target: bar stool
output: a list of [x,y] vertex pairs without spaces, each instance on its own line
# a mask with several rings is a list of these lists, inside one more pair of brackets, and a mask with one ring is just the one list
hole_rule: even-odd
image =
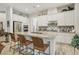
[[33,48],[39,51],[38,53],[41,54],[39,53],[44,53],[47,48],[48,48],[49,44],[45,44],[42,39],[43,38],[36,37],[32,37],[33,43]]
[[4,40],[5,36],[5,32],[2,30],[0,30],[0,36],[1,42],[6,42],[5,38]]
[[5,46],[0,43],[0,55],[2,51]]
[[[28,49],[28,45],[32,44],[32,41],[28,40],[22,35],[18,35],[18,39],[20,42],[20,48],[25,46],[27,47],[23,49],[18,52],[24,55],[26,53],[22,53],[23,50]],[[27,52],[27,51],[26,50],[26,52]]]
[[4,31],[2,30],[0,30],[0,37],[4,35]]
[[13,42],[17,42],[18,40],[15,39],[15,37],[14,33],[10,33],[11,37],[11,41]]
[[19,51],[19,42],[18,44],[19,40],[17,39],[16,41],[15,36],[15,34],[14,33],[10,33],[11,37],[10,48],[10,50],[13,49],[13,55],[15,52],[16,51],[20,52]]

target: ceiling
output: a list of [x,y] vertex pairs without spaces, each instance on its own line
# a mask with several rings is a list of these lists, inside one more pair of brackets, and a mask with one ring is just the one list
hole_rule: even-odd
[[47,9],[61,6],[69,4],[67,3],[0,3],[0,10],[3,10],[1,11],[5,10],[6,7],[12,7],[17,10],[27,14],[32,14],[37,12],[40,11]]

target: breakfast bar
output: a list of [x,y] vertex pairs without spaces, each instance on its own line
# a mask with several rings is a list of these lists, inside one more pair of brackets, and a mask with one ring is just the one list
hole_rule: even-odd
[[42,38],[45,43],[49,43],[50,44],[48,49],[47,53],[54,55],[55,53],[55,39],[54,41],[55,35],[51,36],[53,35],[51,35],[40,33],[35,33],[23,32],[17,32],[16,34],[24,35],[25,37],[29,36],[30,37],[38,37]]

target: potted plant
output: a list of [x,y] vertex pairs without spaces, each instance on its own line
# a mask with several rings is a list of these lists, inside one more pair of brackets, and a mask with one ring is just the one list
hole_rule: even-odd
[[79,38],[78,33],[77,35],[76,33],[72,39],[71,44],[74,48],[74,55],[75,53],[75,48],[79,49]]

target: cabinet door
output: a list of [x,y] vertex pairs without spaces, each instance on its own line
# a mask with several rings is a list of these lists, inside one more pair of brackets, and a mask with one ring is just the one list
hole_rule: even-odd
[[74,25],[74,11],[68,11],[64,13],[64,21],[65,25]]
[[48,18],[48,23],[50,21],[54,21],[54,15],[48,15],[47,20]]
[[38,19],[38,26],[47,26],[48,24],[48,20],[47,16],[39,16]]
[[42,19],[39,15],[37,18],[38,22],[38,26],[41,26],[41,21]]
[[58,23],[58,26],[64,26],[65,25],[64,22],[64,14],[62,13],[58,13],[57,19]]
[[48,22],[51,21],[57,21],[59,19],[58,14],[54,14],[56,15],[48,15],[47,20],[48,18]]
[[48,26],[48,18],[46,14],[44,17],[43,15],[43,26]]
[[67,26],[74,25],[74,17],[75,19],[74,15],[74,11],[66,11],[68,12],[58,13],[57,19],[58,18],[59,18],[58,21],[58,26]]

